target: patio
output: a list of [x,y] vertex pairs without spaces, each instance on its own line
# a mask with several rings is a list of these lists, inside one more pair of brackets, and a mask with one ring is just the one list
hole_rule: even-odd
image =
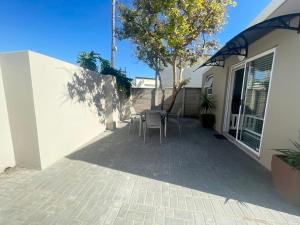
[[35,171],[19,169],[0,175],[0,224],[11,225],[67,225],[86,224],[155,225],[242,224],[288,224],[293,225],[300,224],[300,208],[285,203],[278,197],[272,185],[270,173],[227,140],[218,139],[213,136],[214,131],[202,129],[197,120],[185,119],[183,129],[183,136],[179,137],[176,127],[168,128],[168,138],[160,145],[157,133],[152,132],[152,136],[147,138],[146,144],[142,143],[144,139],[137,136],[137,128],[134,134],[128,135],[128,128],[124,124],[114,132],[105,132],[98,141],[85,147],[43,171]]

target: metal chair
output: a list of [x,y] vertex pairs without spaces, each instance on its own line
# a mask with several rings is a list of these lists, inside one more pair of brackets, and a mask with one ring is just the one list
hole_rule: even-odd
[[177,124],[179,132],[180,137],[182,133],[181,118],[182,108],[179,108],[176,114],[174,116],[176,117],[171,118],[173,117],[169,117],[169,121],[174,123]]
[[146,133],[147,129],[160,129],[160,143],[162,143],[162,132],[163,127],[162,125],[161,114],[160,112],[156,112],[146,111],[145,115],[144,130],[144,144],[146,141]]
[[140,121],[141,119],[141,114],[137,113],[136,112],[133,106],[131,106],[130,109],[130,114],[131,112],[130,117],[129,129],[129,133],[131,132],[131,128],[134,126],[134,122],[137,120]]

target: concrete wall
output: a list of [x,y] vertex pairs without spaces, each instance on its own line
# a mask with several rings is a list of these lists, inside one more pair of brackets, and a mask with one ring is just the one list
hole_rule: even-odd
[[[192,117],[198,117],[200,110],[200,102],[201,88],[185,88],[180,91],[177,97],[173,108],[171,113],[177,113],[178,109],[183,107],[183,116]],[[137,112],[142,112],[155,106],[153,102],[156,102],[156,105],[160,105],[162,93],[159,89],[156,97],[156,101],[154,101],[155,97],[155,93],[154,89],[132,88],[131,93],[131,100],[133,106]],[[172,88],[165,88],[165,96],[164,109],[167,109],[170,104],[172,97]]]
[[[24,52],[1,54],[0,58],[2,74],[6,97],[11,131],[17,166],[29,168],[42,169],[52,164],[61,158],[73,152],[86,143],[93,139],[100,133],[104,131],[108,123],[112,128],[113,118],[118,119],[118,110],[116,107],[118,99],[115,99],[115,80],[108,76],[101,76],[98,74],[88,74],[80,68],[74,65],[43,55],[29,51]],[[85,96],[84,100],[78,96],[70,97],[70,84],[75,84],[71,87],[75,89],[81,82],[94,88],[93,91],[93,96]],[[95,102],[88,102],[92,98]],[[77,91],[76,94],[83,94]],[[92,79],[97,79],[97,83]]]
[[[270,169],[272,156],[274,153],[273,149],[291,147],[290,139],[292,140],[299,141],[300,133],[300,121],[299,117],[300,113],[300,104],[298,104],[300,96],[300,90],[299,86],[300,82],[300,65],[299,61],[300,43],[300,37],[295,31],[277,30],[265,36],[250,46],[249,51],[249,58],[276,47],[276,51],[273,68],[273,73],[271,79],[271,85],[269,91],[269,96],[265,119],[265,125],[262,140],[262,146],[260,156],[255,156],[248,151],[249,154],[263,165]],[[226,89],[227,89],[227,81],[231,66],[238,63],[237,57],[233,56],[226,60],[226,64],[225,68],[214,67],[205,73],[203,80],[210,74],[214,74],[213,94],[216,96],[217,106],[215,113],[217,118],[216,130],[223,133],[223,125]]]
[[6,101],[3,83],[2,79],[1,64],[0,65],[0,122],[1,126],[0,139],[0,173],[6,169],[6,168],[15,166],[15,160],[12,141],[10,128]]
[[137,113],[139,113],[143,112],[148,109],[150,109],[153,104],[154,104],[154,100],[155,96],[154,89],[144,88],[131,88],[131,101],[133,106]]

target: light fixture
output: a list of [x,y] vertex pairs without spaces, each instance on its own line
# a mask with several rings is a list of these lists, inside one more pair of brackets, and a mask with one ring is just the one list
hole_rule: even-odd
[[241,49],[240,54],[239,56],[238,54],[238,58],[240,62],[244,60],[246,57],[246,52],[247,54],[246,49]]

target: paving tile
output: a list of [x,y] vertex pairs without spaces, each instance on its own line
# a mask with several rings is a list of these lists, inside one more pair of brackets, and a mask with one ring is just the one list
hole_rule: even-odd
[[19,169],[9,174],[0,174],[0,225],[124,225],[217,225],[261,225],[300,225],[300,208],[290,205],[278,198],[273,187],[270,173],[228,141],[214,139],[214,131],[203,129],[197,120],[185,119],[183,136],[179,139],[170,124],[167,141],[160,145],[155,138],[157,134],[153,132],[146,145],[137,135],[128,135],[127,127],[121,127],[115,131],[111,132],[96,143],[66,157],[47,169],[39,171]]
[[170,218],[166,217],[168,218],[165,218],[165,225],[183,225],[185,223],[184,220],[178,219]]

